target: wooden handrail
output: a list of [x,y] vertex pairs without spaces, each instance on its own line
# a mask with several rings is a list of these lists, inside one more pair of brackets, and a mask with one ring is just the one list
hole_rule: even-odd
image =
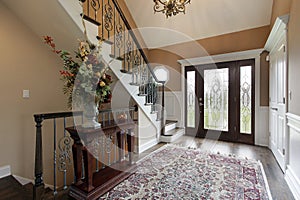
[[158,80],[155,74],[152,69],[149,65],[149,61],[146,56],[141,46],[132,30],[132,29],[124,14],[119,5],[117,1],[116,0],[112,0],[112,2],[113,2],[123,21],[126,27],[129,31],[129,32],[137,47],[142,56],[145,61],[147,65],[148,69],[150,72],[152,76],[157,83],[165,84],[165,81],[162,81]]
[[[67,112],[47,113],[38,114],[34,114],[34,120],[36,124],[36,136],[35,157],[35,165],[34,174],[35,180],[33,194],[33,199],[38,200],[42,199],[44,192],[43,170],[43,152],[42,131],[42,122],[45,120],[53,119],[54,121],[57,119],[62,118],[66,119],[64,118],[72,117],[83,116],[83,111],[76,111],[72,112],[71,111]],[[130,108],[110,109],[101,110],[100,109],[99,114],[104,113],[125,112],[131,112],[136,110],[136,108],[134,107],[128,107]]]

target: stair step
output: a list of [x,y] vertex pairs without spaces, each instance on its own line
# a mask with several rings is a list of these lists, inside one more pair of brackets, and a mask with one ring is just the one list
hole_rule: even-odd
[[179,122],[176,120],[166,120],[166,124],[165,122],[166,125],[175,123]]
[[147,94],[138,94],[138,96],[147,96]]
[[183,128],[177,128],[172,130],[171,130],[167,132],[165,132],[165,134],[160,136],[160,142],[164,142],[168,143],[172,142],[176,140],[182,136],[183,136],[185,132]]
[[122,73],[131,74],[132,74],[132,72],[122,69],[120,70]]
[[145,103],[144,105],[146,106],[153,105],[153,103]]
[[81,17],[83,15],[83,19],[84,19],[92,23],[97,26],[100,26],[101,24],[101,23],[93,19],[88,16],[83,14],[80,14]]
[[129,83],[130,85],[139,86],[141,85],[137,83]]
[[123,58],[118,56],[117,58],[115,55],[111,54],[109,54],[110,57],[117,60],[122,61],[125,59]]
[[177,121],[173,120],[166,120],[165,127],[165,132],[171,131],[172,130],[176,128]]

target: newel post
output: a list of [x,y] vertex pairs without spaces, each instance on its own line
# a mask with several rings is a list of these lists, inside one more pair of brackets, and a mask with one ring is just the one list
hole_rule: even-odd
[[162,103],[161,107],[162,105],[161,114],[161,135],[164,135],[165,133],[165,121],[164,117],[165,111],[164,112],[165,108],[165,99],[164,101],[165,95],[165,83],[163,83],[162,86]]
[[42,125],[43,119],[41,115],[34,115],[34,119],[36,124],[36,138],[35,157],[35,173],[34,171],[35,180],[33,192],[33,199],[36,200],[40,200],[42,197],[44,190],[43,174],[43,170],[42,147]]

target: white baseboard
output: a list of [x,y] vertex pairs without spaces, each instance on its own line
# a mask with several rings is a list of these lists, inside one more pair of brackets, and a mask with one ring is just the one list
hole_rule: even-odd
[[141,153],[158,144],[158,140],[156,138],[154,139],[153,139],[142,145],[138,148],[140,150],[137,152]]
[[[21,185],[25,185],[29,183],[30,183],[34,184],[34,180],[32,179],[25,178],[17,175],[13,175],[13,176]],[[53,185],[45,184],[45,188],[51,188],[49,189],[54,190],[54,186]]]
[[22,177],[15,175],[12,176],[22,185],[25,185],[29,183],[33,183],[34,185],[34,180]]
[[285,176],[285,179],[288,185],[296,200],[300,200],[300,181],[295,174],[291,167],[288,164]]
[[10,176],[11,174],[11,169],[9,165],[5,165],[7,166],[0,167],[0,178],[7,177],[5,176]]

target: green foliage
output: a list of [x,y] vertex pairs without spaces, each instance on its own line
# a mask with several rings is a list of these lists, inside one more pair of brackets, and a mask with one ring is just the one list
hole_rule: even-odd
[[52,38],[48,36],[44,36],[44,42],[51,47],[52,51],[60,57],[63,62],[63,70],[60,69],[61,79],[64,83],[63,88],[63,93],[68,96],[67,103],[68,107],[72,110],[73,97],[82,97],[77,99],[81,99],[81,102],[75,102],[78,103],[84,103],[88,101],[92,98],[94,98],[96,104],[107,103],[111,101],[111,89],[109,85],[112,83],[111,76],[107,74],[108,66],[104,61],[101,55],[101,45],[96,46],[88,41],[80,41],[78,50],[75,52],[76,56],[76,60],[74,60],[69,52],[65,50],[56,50],[55,45]]

